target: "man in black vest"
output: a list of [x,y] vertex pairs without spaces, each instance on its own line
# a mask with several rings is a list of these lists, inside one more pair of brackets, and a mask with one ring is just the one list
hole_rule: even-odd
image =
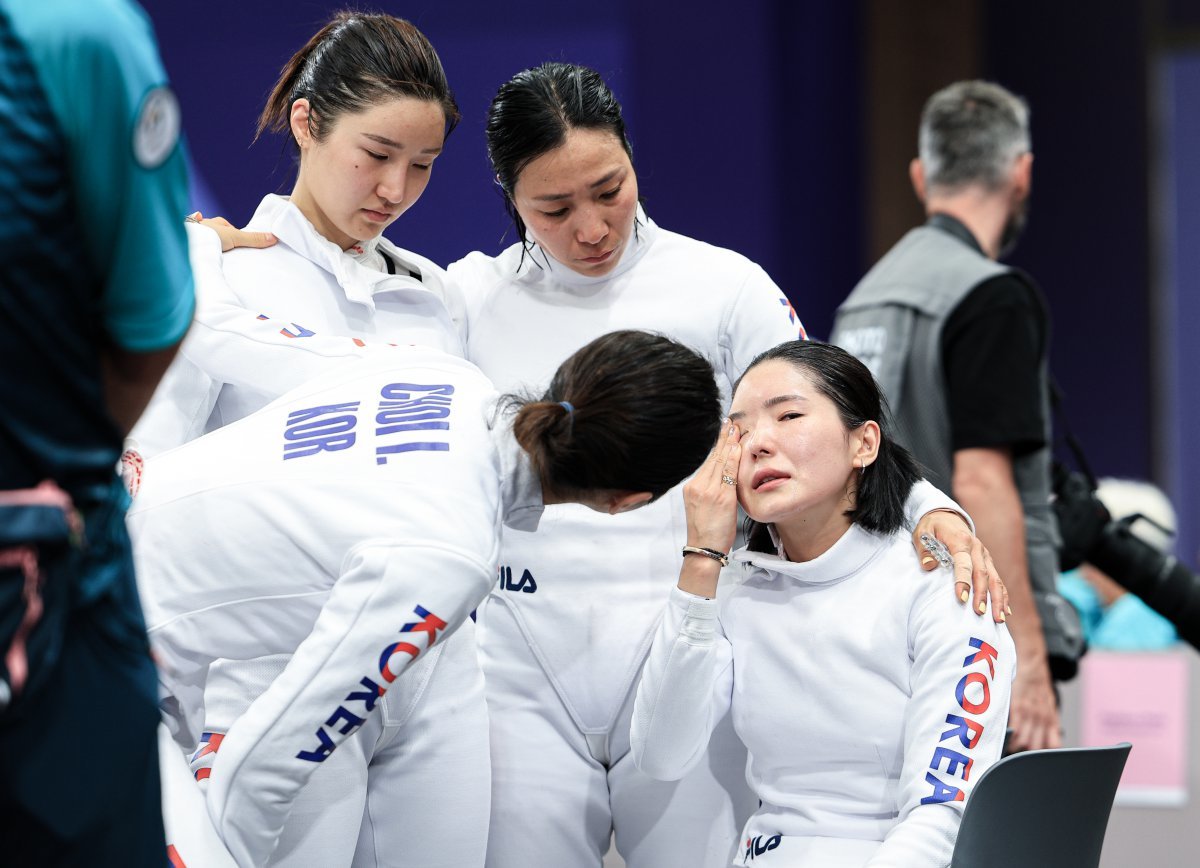
[[1040,292],[1029,277],[996,261],[1015,241],[1025,220],[1033,162],[1025,102],[993,83],[966,80],[938,92],[926,104],[920,124],[919,155],[909,167],[914,188],[929,217],[925,225],[909,232],[863,279],[839,309],[832,340],[864,359],[884,388],[895,416],[897,435],[924,465],[930,481],[952,494],[971,515],[1008,588],[1013,616],[1008,622],[1019,654],[1013,694],[1010,750],[1060,746],[1059,716],[1052,678],[1071,678],[1083,643],[1077,617],[1056,591],[1058,533],[1049,504],[1050,421],[1047,372],[1048,312]]

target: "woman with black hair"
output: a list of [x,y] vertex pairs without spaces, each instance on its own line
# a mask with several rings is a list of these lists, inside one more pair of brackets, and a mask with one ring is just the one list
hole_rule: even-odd
[[[685,558],[638,686],[631,737],[636,765],[657,779],[676,780],[700,760],[716,721],[731,712],[737,734],[749,750],[748,778],[760,803],[740,835],[736,864],[836,868],[891,865],[948,866],[964,802],[974,783],[1002,752],[1015,659],[1006,626],[974,615],[947,597],[943,576],[922,572],[914,562],[904,523],[904,502],[920,473],[912,456],[890,439],[881,393],[866,367],[838,346],[794,341],[758,356],[735,387],[729,427],[704,466],[684,487],[689,525]],[[752,521],[747,546],[731,555],[739,502]]]
[[[379,344],[418,344],[461,356],[462,302],[440,267],[382,237],[382,232],[420,200],[459,111],[438,55],[424,34],[410,22],[386,14],[337,12],[285,63],[260,115],[257,133],[281,133],[298,158],[290,195],[265,195],[247,228],[279,239],[266,249],[237,249],[221,257],[220,220],[187,226],[198,295],[196,321],[142,421],[136,427],[125,459],[135,491],[142,461],[253,414],[289,390]],[[427,817],[422,833],[450,842],[441,847],[442,864],[464,864],[459,855],[486,834],[489,812],[488,742],[482,684],[469,625],[439,651],[435,676],[412,681],[383,701],[389,720],[404,719],[410,732],[428,733],[405,767],[410,779],[423,761],[432,780],[440,773],[440,751],[451,748],[464,762],[457,776],[456,812]],[[364,854],[377,827],[371,824],[367,766],[343,753],[322,764],[317,784],[289,804],[292,815],[271,861],[272,866],[346,865],[363,826]],[[221,738],[283,671],[289,656],[280,653],[268,659],[216,663],[207,682],[205,742],[189,746],[194,774],[206,780]],[[447,716],[464,723],[453,730],[438,725]]]
[[[675,571],[685,533],[678,489],[637,513],[602,523],[586,510],[564,505],[549,510],[540,534],[505,534],[502,579],[479,611],[479,634],[492,732],[492,811],[487,864],[491,868],[537,865],[598,865],[615,831],[616,846],[631,868],[727,866],[735,833],[755,806],[744,780],[745,753],[725,724],[713,741],[713,748],[683,781],[664,785],[635,769],[627,750],[633,688],[669,587],[662,579]],[[713,364],[724,401],[741,372],[759,352],[804,333],[788,299],[761,268],[741,255],[659,228],[639,205],[639,189],[620,105],[601,77],[589,68],[549,62],[517,74],[500,88],[489,109],[487,136],[491,162],[521,241],[494,258],[475,252],[448,269],[467,299],[467,356],[502,388],[538,387],[572,350],[612,327],[661,330],[701,352]],[[965,595],[971,549],[983,561],[964,521],[946,512],[932,512],[921,529],[937,534],[960,556]],[[926,485],[912,501],[911,519],[953,504]]]
[[190,220],[189,242],[197,289],[197,320],[148,411],[133,431],[131,447],[145,458],[241,418],[368,343],[421,344],[461,355],[462,303],[441,267],[381,236],[383,231],[419,201],[430,180],[434,162],[461,116],[435,49],[412,23],[389,15],[339,12],[284,65],[260,115],[256,137],[268,132],[284,134],[297,155],[296,177],[289,195],[266,194],[246,228],[251,234],[234,232],[221,218],[204,221],[216,234]]
[[[322,825],[290,859],[303,866],[479,866],[484,862],[488,764],[473,748],[487,737],[486,714],[438,687],[438,681],[481,686],[468,615],[496,583],[501,526],[534,531],[545,504],[573,503],[608,516],[635,510],[665,493],[699,466],[720,426],[721,408],[710,365],[699,354],[666,338],[637,330],[602,335],[565,361],[538,398],[500,398],[479,370],[456,356],[410,346],[346,364],[293,390],[257,413],[148,461],[145,483],[128,516],[149,634],[160,660],[165,712],[180,746],[200,745],[207,812],[238,866],[276,864],[281,837],[294,842],[298,798],[342,822]],[[224,733],[205,733],[208,667],[219,658],[246,661],[286,653],[286,666]],[[335,765],[346,775],[361,768],[364,781],[333,800],[328,770]],[[222,864],[188,848],[170,836],[188,865]],[[450,822],[455,834],[430,836]],[[420,702],[433,713],[413,714]]]

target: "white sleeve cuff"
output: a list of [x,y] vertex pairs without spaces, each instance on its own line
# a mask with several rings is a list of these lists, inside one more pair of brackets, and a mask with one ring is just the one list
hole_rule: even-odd
[[718,606],[717,600],[695,595],[675,587],[672,590],[668,606],[668,615],[674,623],[678,635],[693,645],[710,645],[714,642],[717,630]]
[[924,515],[933,511],[943,509],[952,511],[962,516],[974,535],[976,526],[971,518],[959,504],[925,479],[921,479],[913,486],[905,503],[905,522],[908,530],[912,531]]

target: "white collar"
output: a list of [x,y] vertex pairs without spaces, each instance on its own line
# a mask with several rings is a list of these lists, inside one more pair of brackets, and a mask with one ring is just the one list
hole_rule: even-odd
[[746,565],[752,575],[760,574],[767,579],[783,576],[805,584],[832,584],[853,576],[865,567],[888,546],[890,538],[866,530],[853,523],[832,546],[815,559],[804,562],[794,562],[787,560],[774,529],[769,527],[771,537],[777,548],[777,554],[750,551],[746,546],[732,553],[731,558]]
[[517,443],[512,431],[513,414],[501,408],[490,410],[490,423],[493,439],[500,457],[502,520],[504,525],[514,530],[536,532],[545,507],[540,479],[534,469],[529,456]]
[[[360,244],[363,252],[342,250],[338,245],[322,236],[288,197],[270,194],[262,200],[250,224],[254,229],[273,233],[282,243],[331,274],[342,288],[349,300],[363,305],[373,312],[376,306],[373,297],[375,293],[396,289],[397,285],[388,281],[400,281],[406,288],[429,289],[406,272],[422,273],[420,268],[407,261],[402,251],[380,236]],[[382,263],[381,252],[386,252],[404,272],[392,275],[370,266],[375,259]]]
[[583,289],[601,286],[631,269],[646,253],[654,242],[659,231],[657,226],[646,214],[639,203],[636,213],[632,236],[625,245],[619,261],[611,271],[601,276],[582,275],[559,262],[535,242],[528,243],[526,253],[518,272],[519,277],[534,279],[551,279],[558,284]]
[[350,247],[343,250],[343,255],[349,257],[361,265],[372,270],[379,272],[387,272],[387,267],[380,244],[382,236],[377,236],[373,238],[358,242]]

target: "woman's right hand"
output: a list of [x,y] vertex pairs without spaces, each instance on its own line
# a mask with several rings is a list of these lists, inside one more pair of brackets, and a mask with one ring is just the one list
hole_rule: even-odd
[[222,252],[226,252],[232,249],[240,247],[261,248],[272,246],[277,242],[277,238],[273,234],[264,232],[252,232],[236,228],[229,221],[222,217],[204,218],[201,212],[197,211],[185,218],[187,222],[195,223],[208,227],[217,233],[221,240]]
[[[683,487],[687,521],[687,545],[728,554],[736,538],[737,504],[736,483],[741,456],[738,428],[726,420],[724,429],[717,443],[702,466]],[[694,554],[685,557],[679,584],[680,589],[702,596],[714,597],[721,564],[714,559]]]

